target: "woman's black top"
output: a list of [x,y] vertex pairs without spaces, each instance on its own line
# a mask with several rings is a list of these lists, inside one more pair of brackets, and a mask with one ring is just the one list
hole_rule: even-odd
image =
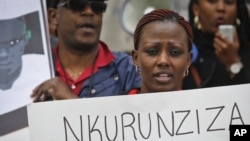
[[198,57],[192,65],[192,67],[196,69],[201,81],[201,85],[199,86],[198,87],[194,79],[194,76],[191,71],[188,76],[184,79],[183,85],[183,89],[187,89],[202,88],[209,87],[224,86],[228,85],[241,84],[250,83],[250,43],[244,45],[243,47],[242,43],[239,50],[239,53],[243,67],[239,73],[232,79],[230,78],[230,74],[225,67],[218,59],[215,53],[215,48],[214,50],[213,44],[214,34],[210,33],[195,32],[197,33],[197,34],[194,39],[194,43],[196,46],[198,50]]

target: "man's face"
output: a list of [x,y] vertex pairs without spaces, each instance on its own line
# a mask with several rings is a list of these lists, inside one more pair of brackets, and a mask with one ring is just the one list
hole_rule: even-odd
[[1,30],[0,37],[0,89],[4,90],[9,89],[20,74],[22,63],[22,59],[21,59],[25,45],[26,45],[25,32],[25,27],[24,23],[20,20],[15,19],[11,19],[9,20],[0,20],[0,26]]
[[[102,21],[103,12],[96,12],[95,8],[93,7],[99,7],[96,5],[105,5],[104,1],[100,0],[96,1],[76,0],[73,2],[79,2],[79,4],[75,3],[70,4],[70,1],[63,1],[58,4],[62,4],[58,8],[57,14],[58,32],[59,40],[63,40],[64,43],[68,46],[76,48],[79,50],[87,50],[98,44],[99,39],[101,31]],[[77,7],[76,5],[82,5]]]

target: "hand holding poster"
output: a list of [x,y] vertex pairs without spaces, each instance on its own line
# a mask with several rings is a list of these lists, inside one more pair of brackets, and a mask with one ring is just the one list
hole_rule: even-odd
[[124,96],[107,97],[99,98],[71,100],[58,101],[32,104],[28,107],[29,127],[32,141],[52,141],[56,140],[65,141],[106,141],[110,140],[121,141],[132,141],[136,140],[141,141],[164,141],[168,140],[175,141],[188,140],[229,141],[229,126],[232,124],[239,124],[241,125],[250,124],[250,113],[249,108],[250,94],[249,96],[250,84],[244,85],[210,88],[195,90],[182,91]]

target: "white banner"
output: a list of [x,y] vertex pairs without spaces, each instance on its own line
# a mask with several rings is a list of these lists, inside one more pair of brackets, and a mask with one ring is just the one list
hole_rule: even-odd
[[64,141],[150,141],[164,141],[168,140],[175,141],[191,140],[214,141],[229,141],[229,124],[250,124],[250,84],[246,85],[240,85],[193,90],[134,95],[126,96],[120,96],[96,98],[71,100],[66,100],[50,102],[35,103],[28,106],[28,112],[29,126],[31,141],[53,141],[57,140]]

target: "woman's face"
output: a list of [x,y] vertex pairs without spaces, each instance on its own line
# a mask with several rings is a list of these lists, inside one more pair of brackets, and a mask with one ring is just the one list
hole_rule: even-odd
[[188,38],[187,34],[185,30],[182,26],[175,22],[171,21],[156,21],[149,23],[143,28],[139,42],[138,49],[132,52],[134,64],[140,68],[142,79],[141,93],[158,92],[180,90],[182,85],[183,80],[185,71],[190,65],[192,53],[188,52]]
[[218,29],[218,25],[225,24],[234,24],[237,14],[237,0],[198,0],[198,4],[194,4],[193,7],[193,9],[194,15],[199,17],[199,22],[201,23],[203,32],[204,31],[211,32],[216,32]]

